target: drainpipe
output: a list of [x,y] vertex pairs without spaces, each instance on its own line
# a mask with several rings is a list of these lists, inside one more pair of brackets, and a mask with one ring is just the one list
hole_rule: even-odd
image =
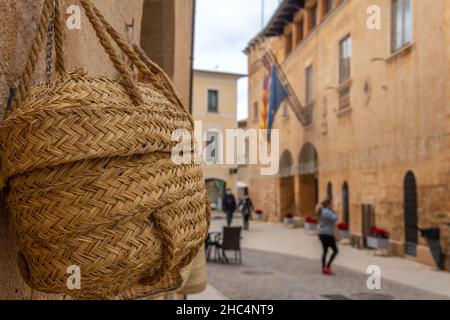
[[196,0],[193,0],[192,25],[191,23],[191,27],[192,29],[191,50],[191,54],[190,58],[191,62],[190,79],[190,88],[189,107],[189,113],[192,114],[193,108],[193,74],[194,54],[195,34],[195,25],[196,5]]

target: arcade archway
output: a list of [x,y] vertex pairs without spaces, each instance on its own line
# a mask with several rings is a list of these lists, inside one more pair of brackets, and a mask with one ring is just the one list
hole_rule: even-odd
[[406,175],[404,179],[404,212],[405,234],[405,251],[406,255],[413,256],[417,256],[418,232],[418,211],[417,188],[416,177],[412,171],[409,171]]
[[348,226],[350,222],[350,194],[349,187],[347,182],[344,182],[342,188],[342,208],[343,220]]
[[327,187],[327,198],[333,200],[333,187],[331,182],[328,182]]
[[279,175],[280,209],[280,221],[286,213],[295,213],[295,191],[293,171],[293,158],[291,153],[289,150],[285,150],[282,154],[279,164]]
[[223,180],[215,178],[207,178],[209,179],[205,179],[205,182],[208,198],[210,202],[211,206],[212,209],[217,210],[222,210],[222,198],[225,193],[226,189],[226,182]]
[[319,201],[318,171],[318,155],[316,149],[312,143],[306,143],[302,148],[299,157],[299,172],[300,176],[299,183],[299,198],[300,214],[305,217],[308,216],[314,216],[316,207]]

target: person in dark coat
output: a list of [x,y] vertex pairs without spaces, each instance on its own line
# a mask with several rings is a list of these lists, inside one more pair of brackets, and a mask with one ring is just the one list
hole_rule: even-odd
[[228,227],[231,225],[234,211],[236,210],[236,201],[234,196],[231,191],[232,190],[228,188],[225,195],[222,200],[222,208],[223,210],[226,214],[227,221],[227,225]]
[[249,221],[251,214],[253,210],[253,204],[248,194],[248,190],[247,187],[244,191],[244,196],[240,199],[240,203],[239,204],[243,217],[244,230],[248,230],[249,228]]

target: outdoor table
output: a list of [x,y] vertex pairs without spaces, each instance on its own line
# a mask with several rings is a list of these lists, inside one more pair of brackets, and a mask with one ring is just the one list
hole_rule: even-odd
[[208,233],[208,237],[206,241],[205,242],[206,255],[207,261],[210,261],[210,252],[212,248],[217,251],[216,246],[219,242],[222,234],[222,230],[216,230],[218,229],[215,230],[210,230]]

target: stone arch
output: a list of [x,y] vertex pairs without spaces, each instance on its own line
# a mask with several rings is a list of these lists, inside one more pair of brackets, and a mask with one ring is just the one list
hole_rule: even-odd
[[342,186],[342,215],[344,224],[345,222],[348,226],[350,222],[350,193],[349,186],[347,181],[345,181]]
[[293,172],[293,165],[294,163],[291,151],[285,149],[280,157],[279,166],[279,211],[279,221],[283,218],[285,214],[290,213],[295,214],[295,184]]
[[416,175],[412,171],[408,171],[405,176],[404,181],[403,187],[404,199],[404,215],[405,237],[405,254],[412,256],[417,256],[418,232],[418,210],[417,187]]
[[208,198],[210,202],[212,208],[218,210],[222,210],[222,198],[225,193],[227,185],[225,180],[219,178],[213,177],[209,177],[205,179],[205,182]]
[[316,208],[319,201],[319,183],[318,185],[319,177],[319,160],[317,151],[314,145],[308,142],[303,145],[299,155],[299,186],[298,190],[299,204],[299,208],[301,216],[314,216],[316,212]]
[[314,174],[318,172],[318,154],[316,149],[313,144],[312,144],[308,142],[304,144],[300,152],[299,157],[299,167],[300,175]]
[[332,182],[328,182],[327,187],[327,192],[326,190],[327,198],[329,199],[333,199],[333,187]]
[[286,149],[287,150],[284,150],[280,158],[279,163],[279,175],[282,176],[291,176],[292,174],[293,162],[294,164],[292,155],[290,151]]

